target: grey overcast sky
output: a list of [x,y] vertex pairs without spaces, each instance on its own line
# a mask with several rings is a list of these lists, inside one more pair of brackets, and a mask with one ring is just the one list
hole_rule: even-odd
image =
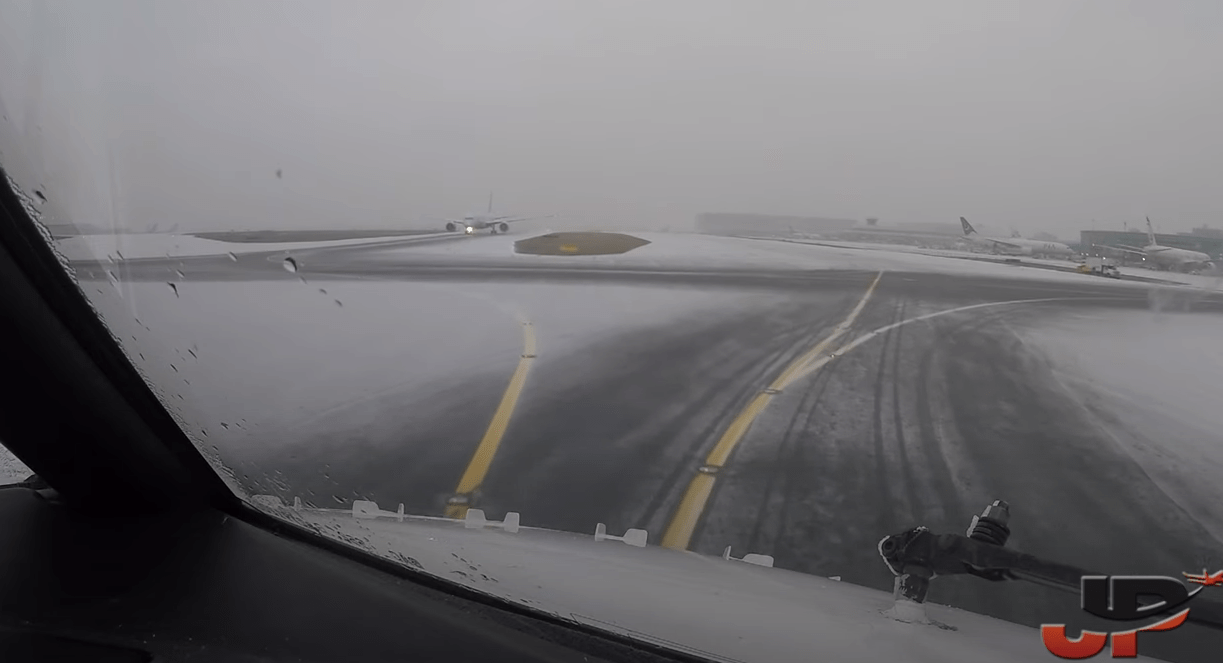
[[595,1],[157,0],[0,0],[0,100],[63,215],[79,221],[142,228],[153,222],[185,229],[383,227],[482,209],[491,190],[500,212],[547,213],[623,227],[686,226],[698,211],[743,211],[949,222],[963,214],[987,229],[1047,230],[1069,236],[1095,219],[1104,227],[1151,216],[1160,231],[1182,231],[1204,222],[1223,226],[1223,2],[1158,0],[894,1]]

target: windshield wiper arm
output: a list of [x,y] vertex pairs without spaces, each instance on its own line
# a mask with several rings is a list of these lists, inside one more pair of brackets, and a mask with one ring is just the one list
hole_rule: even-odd
[[[1004,547],[1009,534],[1009,507],[1005,502],[996,500],[984,510],[981,516],[974,516],[968,535],[950,534],[935,534],[922,525],[882,539],[878,545],[879,553],[896,578],[895,597],[923,603],[931,580],[940,575],[970,574],[991,581],[1022,580],[1076,593],[1081,592],[1082,577],[1108,575],[1044,559]],[[1223,631],[1223,604],[1196,597],[1193,602],[1187,621]]]

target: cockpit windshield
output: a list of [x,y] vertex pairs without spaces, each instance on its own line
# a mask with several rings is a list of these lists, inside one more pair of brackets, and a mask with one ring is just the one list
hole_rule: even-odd
[[[42,2],[0,0],[0,161],[81,290],[174,418],[238,495],[272,514],[460,585],[515,599],[554,588],[549,609],[661,641],[718,642],[719,652],[746,661],[765,636],[718,616],[690,625],[689,561],[757,562],[709,605],[765,589],[794,602],[792,576],[891,597],[898,573],[881,559],[880,540],[918,526],[959,536],[996,499],[1009,504],[1009,549],[1103,572],[1171,576],[1223,569],[1223,277],[1210,261],[1223,254],[1218,184],[1222,179],[1221,89],[1223,2],[799,3],[762,7],[706,2],[262,3]],[[1079,611],[1077,594],[973,578],[937,578],[928,600],[1031,628]],[[540,560],[582,567],[614,589],[614,565],[640,563],[658,594],[637,613],[596,614],[615,595],[555,589]],[[617,555],[593,564],[574,541]],[[1167,256],[1147,248],[1150,241],[1196,253]],[[550,552],[530,551],[536,533]]]

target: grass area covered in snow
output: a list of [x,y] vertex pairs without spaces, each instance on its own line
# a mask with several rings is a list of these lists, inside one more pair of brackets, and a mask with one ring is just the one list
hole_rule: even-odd
[[354,239],[371,239],[405,237],[436,234],[441,233],[439,229],[427,230],[412,229],[390,230],[313,230],[304,229],[298,230],[229,231],[186,233],[191,236],[203,239],[232,243],[292,243],[344,241]]
[[372,238],[362,237],[322,241],[286,242],[225,241],[188,235],[162,234],[121,234],[84,235],[56,240],[55,247],[68,260],[81,261],[200,256],[321,248],[411,241],[452,236],[452,233],[415,233],[410,235]]

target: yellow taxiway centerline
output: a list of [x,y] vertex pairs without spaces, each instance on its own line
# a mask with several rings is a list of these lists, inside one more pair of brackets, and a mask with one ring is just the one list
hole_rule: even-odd
[[479,488],[488,472],[494,457],[500,444],[525,383],[528,372],[536,356],[536,340],[533,325],[528,321],[522,321],[524,349],[517,366],[487,429],[464,473],[455,491],[455,495],[445,509],[445,517],[461,519],[465,517],[470,504],[471,495]]
[[883,275],[882,270],[876,276],[856,306],[831,334],[790,364],[769,386],[764,392],[757,394],[747,406],[734,419],[713,448],[697,475],[693,478],[684,494],[676,511],[662,538],[661,546],[686,551],[700,518],[712,493],[715,481],[715,474],[725,465],[734,449],[741,440],[754,420],[765,408],[774,396],[800,376],[805,374],[804,369],[827,351],[831,344],[847,332],[866,305]]
[[[690,484],[673,519],[664,535],[661,546],[687,550],[693,532],[711,494],[714,484],[714,476],[726,461],[735,445],[746,431],[748,425],[771,399],[774,394],[765,392],[757,396],[733,422],[708,458],[706,464]],[[827,347],[829,340],[843,334],[849,325],[843,323],[835,333],[791,365],[797,369],[782,374],[789,376],[785,384],[792,384],[815,372],[834,359],[897,327],[971,310],[1016,305],[1094,299],[1113,299],[1109,297],[1053,297],[989,302],[952,308],[934,312],[892,323],[860,336],[838,350],[836,354],[829,353],[817,358],[817,351]],[[870,295],[878,281],[878,276],[849,319],[850,323]],[[780,377],[773,385],[781,383]],[[805,358],[810,362],[803,364]],[[770,390],[778,388],[771,385]]]

